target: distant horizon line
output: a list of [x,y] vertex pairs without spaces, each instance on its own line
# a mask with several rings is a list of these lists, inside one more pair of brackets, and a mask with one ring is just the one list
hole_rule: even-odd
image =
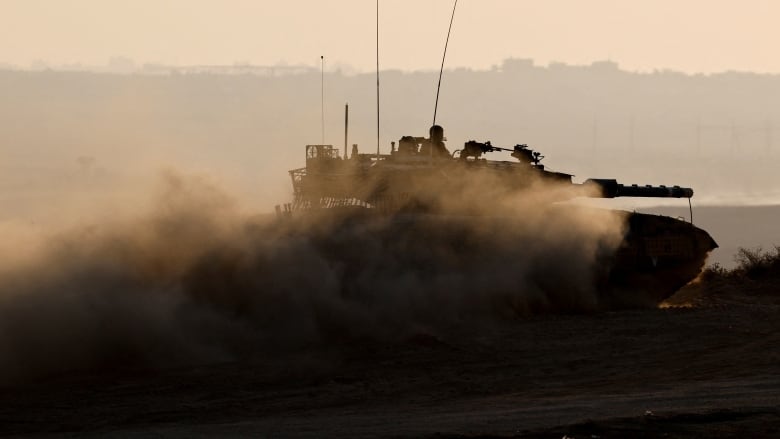
[[[26,66],[0,61],[0,71],[36,72],[91,73],[127,75],[202,74],[254,74],[264,76],[283,76],[293,74],[320,72],[320,66],[302,63],[294,64],[283,62],[267,65],[241,61],[237,61],[231,64],[170,64],[151,62],[137,63],[132,59],[124,57],[111,57],[105,65],[82,64],[77,62],[55,65],[42,60],[36,60]],[[714,76],[726,74],[747,74],[761,76],[780,76],[780,72],[770,72],[730,69],[708,72],[688,72],[671,68],[660,67],[646,70],[642,69],[631,70],[621,67],[619,62],[609,59],[595,60],[588,64],[569,63],[562,61],[551,61],[547,64],[537,63],[533,58],[507,57],[499,64],[494,64],[488,68],[480,67],[455,66],[444,69],[448,71],[498,72],[507,70],[572,68],[577,69],[602,68],[632,74],[676,74],[688,76]],[[374,70],[362,70],[348,64],[338,63],[324,71],[329,74],[340,74],[344,76],[356,76],[375,73]],[[383,72],[419,73],[436,73],[437,69],[419,69],[413,70],[398,68],[379,69]]]

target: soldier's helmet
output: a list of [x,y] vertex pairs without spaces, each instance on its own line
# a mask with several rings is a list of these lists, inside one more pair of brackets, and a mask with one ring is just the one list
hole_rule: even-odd
[[440,142],[442,142],[444,138],[444,131],[442,127],[438,125],[434,125],[430,128],[429,133],[431,141],[435,143]]

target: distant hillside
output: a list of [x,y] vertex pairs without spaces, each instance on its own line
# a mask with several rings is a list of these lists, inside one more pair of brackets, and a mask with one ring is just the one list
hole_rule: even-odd
[[[623,71],[608,61],[586,66],[551,65],[543,68],[527,60],[509,60],[488,72],[463,69],[444,72],[438,122],[444,126],[452,150],[469,139],[488,140],[503,147],[525,142],[542,151],[550,168],[574,173],[579,181],[588,177],[614,177],[629,183],[681,184],[695,187],[698,202],[780,201],[780,173],[775,171],[780,155],[780,76],[735,73],[689,76],[674,72],[634,73]],[[46,71],[38,72],[0,71],[0,167],[0,193],[17,188],[22,180],[26,188],[45,186],[49,173],[75,172],[83,166],[82,156],[108,174],[131,173],[166,164],[227,175],[275,202],[288,198],[287,170],[303,163],[303,144],[320,142],[320,72],[303,69],[291,73],[243,71],[214,72],[207,69],[154,75],[124,75]],[[403,135],[425,135],[432,119],[437,72],[381,72],[381,141],[383,150]],[[350,102],[350,143],[358,143],[364,152],[376,149],[375,75],[330,73],[326,74],[326,142],[343,145],[343,104]]]

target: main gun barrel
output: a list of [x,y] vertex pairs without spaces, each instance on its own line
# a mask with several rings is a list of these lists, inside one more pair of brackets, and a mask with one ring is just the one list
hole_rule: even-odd
[[677,186],[668,187],[663,185],[659,186],[653,186],[649,185],[643,186],[635,185],[624,185],[619,183],[613,179],[588,179],[583,184],[584,187],[598,189],[598,193],[589,195],[592,197],[599,198],[632,197],[671,198],[693,198],[693,190],[689,188]]

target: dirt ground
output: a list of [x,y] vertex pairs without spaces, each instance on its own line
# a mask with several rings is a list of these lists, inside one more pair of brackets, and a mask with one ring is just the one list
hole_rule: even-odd
[[706,293],[689,289],[672,300],[674,307],[582,315],[545,315],[468,327],[454,327],[442,334],[423,333],[395,342],[356,340],[263,358],[248,358],[234,362],[160,371],[113,374],[73,374],[0,389],[0,431],[7,436],[166,437],[520,437],[540,438],[705,437],[780,437],[780,302],[776,293],[752,293],[749,284],[742,289],[722,286]]

